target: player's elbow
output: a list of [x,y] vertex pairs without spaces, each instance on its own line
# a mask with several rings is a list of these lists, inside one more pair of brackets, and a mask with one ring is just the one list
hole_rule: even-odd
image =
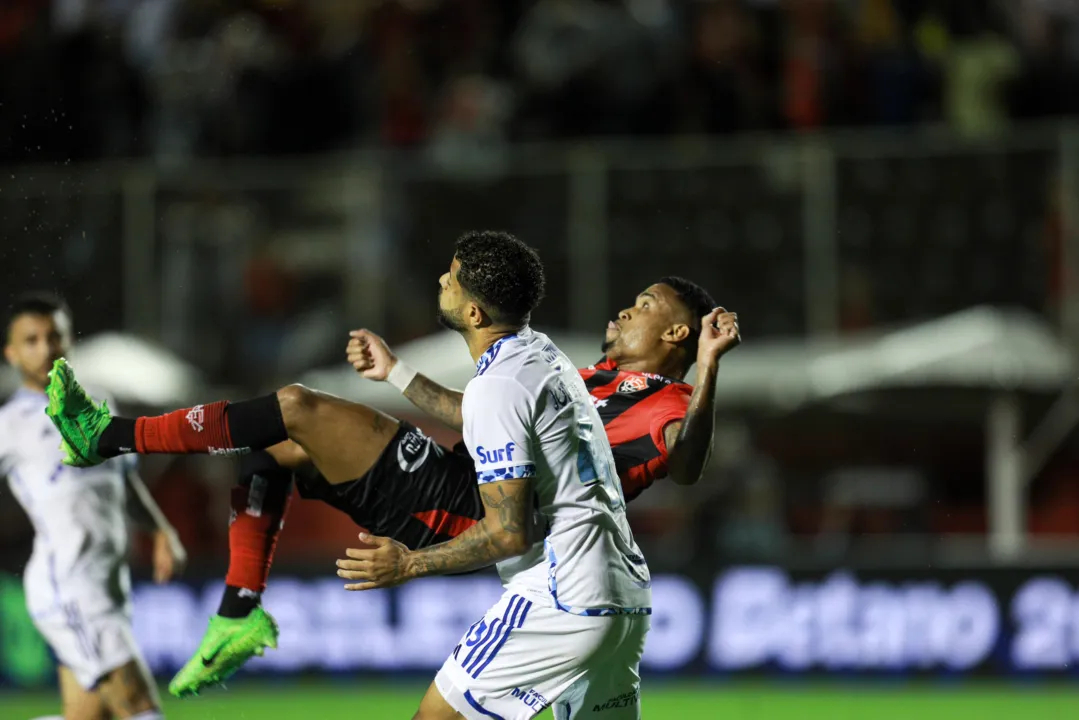
[[523,529],[500,527],[497,533],[497,540],[499,548],[502,550],[506,557],[515,557],[523,554],[528,551],[532,544],[527,531]]

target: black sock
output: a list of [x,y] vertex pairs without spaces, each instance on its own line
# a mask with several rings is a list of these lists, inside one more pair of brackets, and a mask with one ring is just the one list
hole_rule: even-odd
[[253,610],[261,605],[261,594],[247,589],[226,585],[217,615],[227,618],[243,618],[248,616]]
[[97,450],[98,454],[105,458],[111,458],[122,454],[135,452],[135,427],[136,423],[134,419],[114,416],[109,424],[102,432],[99,438]]
[[288,432],[283,421],[280,404],[276,392],[262,397],[236,402],[230,402],[227,407],[226,416],[231,443],[233,448],[244,448],[261,449],[273,446],[288,440]]

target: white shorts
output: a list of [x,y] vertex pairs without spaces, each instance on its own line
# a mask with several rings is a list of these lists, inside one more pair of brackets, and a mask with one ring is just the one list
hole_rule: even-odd
[[41,616],[34,618],[34,624],[55,653],[60,664],[71,670],[79,684],[87,690],[92,690],[102,678],[110,672],[140,657],[133,633],[130,615],[124,610],[119,608],[88,617],[84,616],[75,602],[68,602]]
[[523,596],[507,592],[480,621],[471,626],[435,678],[436,685],[447,702],[469,720],[527,720],[551,705],[558,720],[594,716],[602,720],[637,720],[640,716],[640,680],[638,672],[650,621],[647,615],[620,615],[600,617],[582,617],[537,604]]

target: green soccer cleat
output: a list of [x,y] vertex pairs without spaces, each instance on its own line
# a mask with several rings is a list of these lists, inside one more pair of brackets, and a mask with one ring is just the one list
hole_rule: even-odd
[[169,692],[176,697],[196,695],[204,688],[223,683],[245,664],[253,656],[262,656],[266,647],[276,649],[279,630],[275,620],[259,606],[245,618],[226,618],[216,615],[211,617],[207,631],[197,652],[176,675],[169,684]]
[[64,358],[59,358],[54,363],[46,391],[49,402],[45,412],[60,432],[62,439],[60,449],[64,452],[63,462],[67,465],[77,467],[90,467],[103,463],[106,459],[97,452],[99,438],[113,418],[106,402],[97,404],[76,381],[73,370]]

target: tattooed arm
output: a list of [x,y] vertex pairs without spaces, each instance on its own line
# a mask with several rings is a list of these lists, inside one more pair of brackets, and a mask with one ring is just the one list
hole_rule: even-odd
[[[346,353],[349,363],[366,379],[394,382],[393,376],[405,367],[381,337],[367,330],[352,331]],[[442,386],[421,374],[415,374],[403,390],[404,396],[420,409],[457,431],[461,431],[463,426],[462,411],[463,393]]]
[[457,431],[461,431],[463,426],[462,409],[463,392],[447,388],[431,380],[422,374],[417,374],[403,393],[406,398],[416,406],[430,415]]
[[430,575],[467,572],[525,553],[531,546],[530,533],[532,502],[531,480],[526,478],[488,483],[479,487],[486,514],[482,520],[459,536],[449,541],[409,553],[404,574],[408,579]]
[[345,586],[351,590],[364,590],[395,585],[421,576],[469,572],[524,553],[532,547],[534,498],[532,478],[537,474],[537,459],[533,454],[536,404],[528,390],[513,377],[480,375],[470,382],[463,404],[466,440],[476,465],[477,481],[486,514],[478,523],[448,542],[414,551],[391,539],[361,535],[361,540],[376,547],[368,550],[347,549],[348,560],[338,560],[338,576],[359,582]]
[[423,576],[462,573],[479,569],[500,561],[523,554],[531,547],[530,532],[532,505],[531,479],[523,478],[486,483],[480,486],[480,493],[487,513],[482,520],[452,540],[420,550],[410,551],[402,544],[389,538],[361,534],[360,538],[374,549],[346,549],[347,559],[337,560],[338,576],[355,582],[345,585],[346,590],[366,590],[392,586]]

